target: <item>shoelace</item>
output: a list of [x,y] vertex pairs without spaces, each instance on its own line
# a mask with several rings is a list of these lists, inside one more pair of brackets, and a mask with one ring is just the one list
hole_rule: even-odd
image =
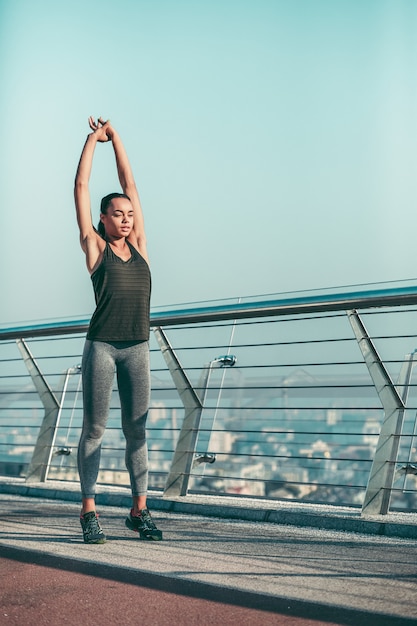
[[144,509],[143,511],[142,509],[140,516],[143,521],[150,530],[156,529],[156,525],[154,523],[151,517],[150,513],[148,509]]
[[102,531],[98,521],[97,517],[96,517],[89,519],[85,531],[87,535],[97,534],[101,534]]

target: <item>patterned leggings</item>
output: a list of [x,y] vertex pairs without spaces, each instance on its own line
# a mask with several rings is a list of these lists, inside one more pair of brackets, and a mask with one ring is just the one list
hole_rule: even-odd
[[106,342],[86,340],[82,360],[83,402],[84,415],[82,431],[78,449],[78,468],[83,498],[94,498],[97,478],[99,470],[102,440],[107,424],[115,372],[116,371],[121,408],[122,427],[126,442],[125,462],[129,473],[132,492],[133,496],[146,495],[148,484],[148,452],[146,438],[146,422],[150,398],[150,381],[149,342],[134,343],[130,342]]

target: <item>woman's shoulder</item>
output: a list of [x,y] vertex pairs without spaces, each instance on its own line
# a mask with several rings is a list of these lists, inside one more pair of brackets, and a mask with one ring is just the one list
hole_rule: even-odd
[[147,260],[140,250],[138,245],[131,241],[127,240],[126,241],[132,254],[132,258],[136,260],[139,260],[149,266],[148,260]]
[[135,237],[131,238],[129,237],[126,241],[129,245],[131,249],[135,250],[140,257],[149,265],[149,261],[146,248],[145,242],[144,241],[142,246],[140,243]]
[[108,245],[106,241],[96,232],[96,237],[92,238],[92,240],[88,243],[85,250],[87,259],[87,265],[90,275],[94,273],[100,265],[106,252]]
[[130,240],[126,239],[126,242],[131,252],[134,257],[141,256],[140,251],[136,243],[137,242],[128,241]]

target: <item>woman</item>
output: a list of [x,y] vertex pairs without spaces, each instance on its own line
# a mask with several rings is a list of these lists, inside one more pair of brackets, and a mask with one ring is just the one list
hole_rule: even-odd
[[[104,543],[106,539],[95,511],[95,491],[100,462],[101,444],[107,422],[114,379],[116,373],[121,406],[122,426],[126,441],[125,461],[129,473],[132,492],[132,508],[126,520],[127,528],[138,532],[140,539],[162,540],[162,534],[153,521],[147,507],[148,454],[146,439],[146,423],[150,394],[149,341],[149,314],[151,279],[149,270],[143,217],[139,197],[127,155],[119,135],[111,125],[100,118],[96,121],[90,116],[89,123],[92,132],[87,137],[76,173],[74,193],[81,247],[86,256],[87,267],[92,279],[96,302],[96,309],[91,319],[83,353],[82,366],[84,419],[78,452],[78,465],[82,494],[81,526],[85,543]],[[96,143],[110,141],[113,145],[118,175],[123,193],[112,193],[102,198],[99,230],[94,229],[91,216],[89,182]]]

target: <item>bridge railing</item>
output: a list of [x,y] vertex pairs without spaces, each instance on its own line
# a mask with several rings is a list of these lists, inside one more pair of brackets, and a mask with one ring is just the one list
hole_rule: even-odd
[[[148,418],[150,488],[175,497],[193,493],[233,494],[362,507],[364,514],[385,514],[391,509],[417,510],[416,422],[417,401],[414,353],[417,337],[417,287],[403,284],[399,287],[325,291],[260,298],[153,309],[151,342],[152,400]],[[0,475],[24,477],[26,481],[77,480],[76,455],[82,420],[80,362],[88,319],[42,323],[0,329]],[[114,387],[107,431],[103,443],[99,483],[128,486],[117,391]]]

